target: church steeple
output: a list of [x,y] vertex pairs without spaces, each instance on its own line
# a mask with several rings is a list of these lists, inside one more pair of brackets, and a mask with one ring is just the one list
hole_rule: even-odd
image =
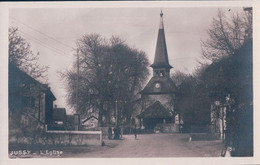
[[[170,69],[173,67],[169,64],[164,31],[163,14],[161,10],[160,17],[160,23],[154,60],[153,64],[151,66],[153,69],[153,76],[146,85],[144,89],[138,93],[142,94],[141,95],[141,100],[142,106],[141,113],[137,117],[141,119],[141,125],[145,127],[145,129],[154,129],[157,124],[166,122],[167,123],[174,123],[175,113],[174,105],[175,101],[175,95],[177,92],[176,86],[170,76]],[[150,121],[148,122],[142,122],[144,121]]]
[[160,18],[161,16],[160,21],[160,25],[159,29],[164,29],[163,22],[163,14],[161,9]]
[[168,58],[166,43],[164,29],[163,18],[163,14],[161,10],[160,17],[160,23],[158,35],[156,47],[155,56],[153,64],[150,66],[153,68],[154,72],[154,76],[169,76],[169,72],[172,67],[169,63]]

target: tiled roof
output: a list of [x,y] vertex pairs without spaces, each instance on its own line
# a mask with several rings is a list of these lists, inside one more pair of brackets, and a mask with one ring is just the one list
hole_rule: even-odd
[[[37,80],[33,78],[25,72],[20,69],[14,65],[10,63],[9,64],[9,88],[12,89],[8,92],[16,93],[22,91],[21,89],[21,85],[25,84],[23,85],[26,86],[22,88],[26,91],[29,91],[30,89],[31,88],[40,86],[41,90],[42,91],[47,94],[50,95],[53,100],[57,100],[56,99],[50,88],[47,84],[43,84],[38,81]],[[17,83],[21,83],[22,84],[17,84]]]
[[172,117],[172,113],[168,110],[158,101],[157,101],[151,105],[147,108],[143,112],[136,116],[139,118],[170,118]]
[[98,118],[92,115],[93,116],[88,117],[88,118],[83,120],[82,123],[84,123],[90,119],[93,118],[97,120],[98,120]]

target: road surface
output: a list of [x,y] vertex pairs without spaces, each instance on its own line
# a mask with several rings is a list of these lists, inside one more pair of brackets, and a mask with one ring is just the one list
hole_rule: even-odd
[[65,151],[62,157],[74,157],[97,158],[95,157],[108,158],[112,157],[115,158],[120,158],[157,157],[219,157],[221,152],[221,141],[193,141],[189,142],[188,140],[189,134],[143,134],[138,136],[137,141],[134,137],[134,135],[124,135],[122,140],[109,140],[105,141],[106,146],[91,146],[84,151],[82,149],[81,153],[78,148],[77,152],[71,151]]

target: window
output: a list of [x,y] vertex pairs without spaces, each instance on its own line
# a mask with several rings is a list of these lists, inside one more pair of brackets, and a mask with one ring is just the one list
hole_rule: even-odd
[[55,121],[55,125],[56,124],[60,125],[63,124],[63,121]]

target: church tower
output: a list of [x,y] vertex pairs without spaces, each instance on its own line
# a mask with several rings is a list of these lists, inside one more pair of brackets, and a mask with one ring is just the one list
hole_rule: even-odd
[[169,63],[168,59],[168,55],[167,51],[165,35],[164,31],[163,18],[163,14],[161,11],[160,16],[160,24],[157,41],[155,55],[154,61],[152,65],[151,66],[153,69],[153,76],[158,76],[169,77],[170,69],[173,68]]
[[163,14],[161,10],[160,17],[160,24],[158,34],[154,60],[153,64],[151,66],[153,70],[153,76],[143,90],[139,92],[141,94],[142,102],[142,111],[137,117],[139,118],[146,129],[154,129],[156,125],[160,124],[173,123],[175,118],[174,107],[174,101],[175,97],[176,87],[174,83],[170,77],[170,71],[173,67],[169,63],[166,42],[164,29],[163,18]]

